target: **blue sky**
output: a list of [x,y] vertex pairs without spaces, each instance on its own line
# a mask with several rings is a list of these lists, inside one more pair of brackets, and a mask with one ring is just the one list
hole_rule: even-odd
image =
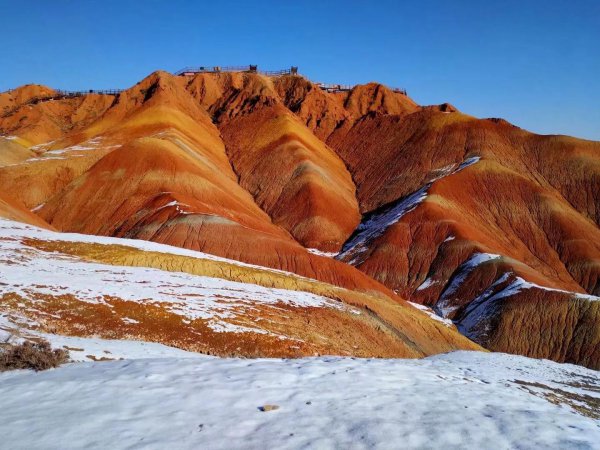
[[311,80],[349,84],[377,81],[406,89],[419,104],[450,102],[464,112],[480,117],[502,117],[526,129],[545,134],[563,133],[600,141],[600,0],[493,1],[392,1],[243,1],[98,1],[14,1],[0,0],[0,24],[3,53],[0,68],[0,91],[31,82],[66,89],[126,88],[157,69],[173,71],[188,65],[234,65],[257,64],[264,69],[277,69],[296,65]]

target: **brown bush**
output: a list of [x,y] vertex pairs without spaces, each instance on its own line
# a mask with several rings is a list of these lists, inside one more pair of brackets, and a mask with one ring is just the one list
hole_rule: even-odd
[[46,341],[32,342],[27,341],[17,345],[10,345],[0,350],[0,372],[9,370],[28,369],[39,371],[57,367],[62,364],[67,362],[69,358],[69,354],[67,350],[59,349],[52,349],[50,343]]

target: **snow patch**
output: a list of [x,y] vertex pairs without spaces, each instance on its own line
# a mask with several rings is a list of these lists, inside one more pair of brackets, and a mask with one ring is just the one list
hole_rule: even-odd
[[56,141],[54,140],[38,144],[30,147],[30,150],[36,151],[38,150],[42,150],[48,147]]
[[497,254],[483,253],[474,253],[469,259],[460,265],[456,272],[458,274],[453,277],[451,282],[445,289],[436,304],[435,309],[442,317],[447,317],[458,308],[454,306],[449,306],[453,296],[464,282],[469,274],[478,266],[486,262],[502,258],[502,256]]
[[0,239],[4,238],[11,239],[26,239],[30,238],[49,241],[86,243],[104,245],[116,245],[128,247],[143,251],[162,253],[189,257],[226,263],[249,268],[283,274],[311,282],[316,282],[315,280],[300,276],[294,273],[262,266],[245,263],[198,251],[138,239],[118,238],[72,233],[53,232],[45,229],[3,218],[0,218]]
[[459,331],[471,339],[480,341],[485,338],[490,330],[490,321],[494,317],[500,301],[517,294],[523,290],[528,289],[539,289],[550,292],[555,292],[570,295],[572,298],[587,301],[600,301],[600,297],[568,291],[551,288],[529,282],[520,277],[516,276],[510,284],[497,292],[497,287],[507,281],[513,274],[509,272],[504,274],[468,305],[458,325]]
[[189,207],[189,205],[176,201],[178,200],[174,200],[156,209],[156,211],[159,211],[166,208],[175,207],[176,210],[179,214],[184,215],[188,215],[193,214],[183,209],[185,207]]
[[471,339],[481,342],[488,334],[491,330],[490,320],[495,316],[498,304],[498,300],[506,296],[501,293],[505,291],[496,292],[498,287],[507,281],[513,275],[509,272],[505,273],[469,304],[457,325],[460,332]]
[[70,158],[86,156],[82,153],[100,149],[105,150],[113,150],[122,146],[119,144],[104,146],[100,145],[103,138],[97,137],[79,144],[67,147],[63,149],[56,149],[47,151],[43,151],[57,141],[51,141],[30,147],[30,149],[36,152],[39,155],[18,163],[10,165],[15,166],[43,161],[54,160],[66,160]]
[[458,168],[454,173],[456,173],[480,161],[482,157],[477,156],[473,156],[466,159],[460,164]]
[[551,292],[556,292],[570,295],[578,299],[590,301],[600,301],[600,297],[592,295],[563,290],[539,285],[525,280],[522,278],[517,276],[513,282],[506,288],[502,292],[502,297],[506,297],[511,296],[519,292],[524,289],[533,289],[531,288],[539,289]]
[[332,258],[336,257],[338,253],[336,252],[325,252],[317,249],[311,248],[309,248],[305,249],[310,253],[320,256]]
[[415,290],[419,291],[424,290],[434,285],[439,283],[439,280],[434,280],[430,278],[428,278]]
[[362,257],[366,252],[371,242],[381,235],[391,226],[399,221],[404,215],[413,210],[427,197],[427,191],[430,187],[430,183],[417,191],[402,199],[384,212],[374,214],[365,221],[360,223],[355,233],[355,236],[348,241],[337,258],[348,262],[349,264],[356,265],[362,263]]
[[41,332],[33,330],[19,328],[8,318],[0,314],[0,342],[18,343],[27,340],[34,340],[40,338],[46,340],[55,348],[67,348],[71,360],[77,362],[88,362],[92,360],[109,359],[116,360],[120,359],[169,358],[184,358],[197,357],[199,353],[189,352],[161,344],[149,342],[128,340],[118,340],[65,336]]
[[432,309],[424,305],[418,304],[419,303],[407,302],[415,308],[420,310],[424,312],[431,318],[437,321],[441,322],[448,327],[452,327],[454,325],[452,321],[448,319],[441,317],[435,313]]

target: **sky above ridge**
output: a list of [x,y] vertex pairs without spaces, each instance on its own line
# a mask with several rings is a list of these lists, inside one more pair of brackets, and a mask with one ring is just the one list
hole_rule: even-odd
[[186,66],[240,65],[255,64],[267,71],[298,66],[301,73],[314,81],[354,84],[374,81],[407,89],[410,96],[420,104],[452,103],[463,112],[479,117],[502,117],[519,126],[542,134],[567,134],[600,141],[600,0],[506,0],[501,2],[424,0],[420,1],[257,1],[114,1],[14,1],[0,0],[0,24],[3,53],[0,65],[0,91],[33,82],[63,89],[104,89],[129,87],[156,69],[175,71]]

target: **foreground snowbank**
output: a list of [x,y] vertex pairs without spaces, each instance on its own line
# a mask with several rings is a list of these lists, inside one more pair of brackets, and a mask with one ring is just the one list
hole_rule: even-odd
[[[3,447],[14,449],[59,448],[303,448],[541,448],[596,448],[600,439],[600,422],[593,418],[600,398],[600,377],[598,373],[581,367],[500,354],[458,352],[420,360],[372,360],[341,358],[316,358],[293,360],[258,359],[176,358],[73,364],[43,373],[17,372],[0,374],[0,433]],[[266,404],[279,405],[276,411],[262,412],[257,408]]]

